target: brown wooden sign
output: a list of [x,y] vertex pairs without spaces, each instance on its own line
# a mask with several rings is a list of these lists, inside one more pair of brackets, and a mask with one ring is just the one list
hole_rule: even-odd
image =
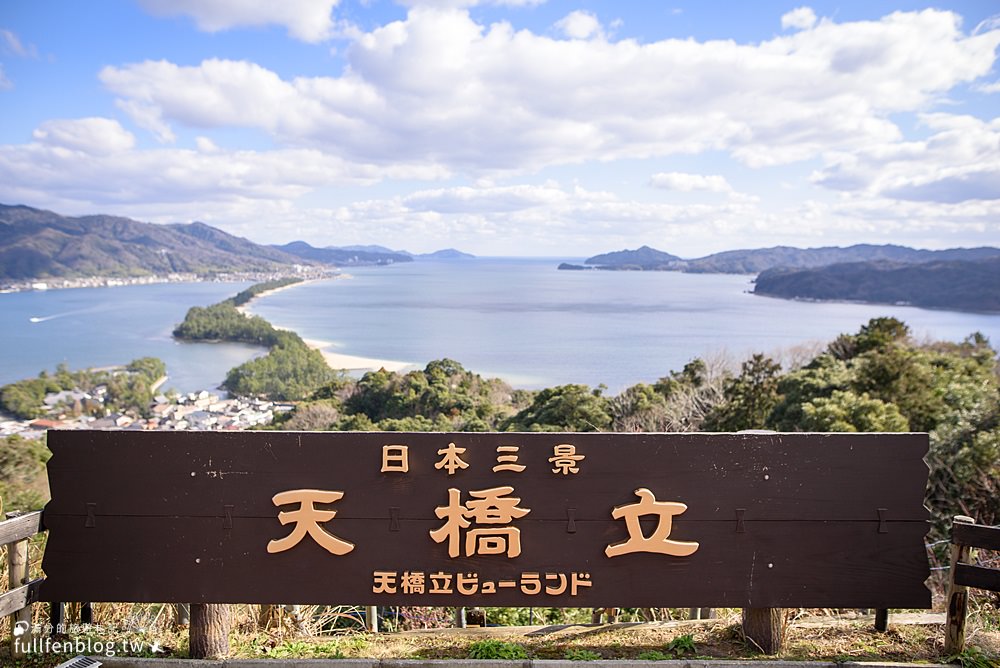
[[58,431],[49,433],[51,499],[42,519],[50,534],[44,558],[42,600],[166,602],[528,606],[649,606],[930,608],[925,540],[928,514],[924,505],[926,434],[749,434],[137,432]]

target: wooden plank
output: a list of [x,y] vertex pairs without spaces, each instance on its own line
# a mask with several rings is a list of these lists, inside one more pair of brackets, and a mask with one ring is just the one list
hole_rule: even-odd
[[1000,551],[1000,527],[994,526],[975,525],[955,523],[952,528],[952,542],[957,544],[966,545],[973,547]]
[[32,537],[43,530],[41,526],[42,511],[34,511],[13,518],[0,521],[0,546]]
[[20,586],[7,592],[0,594],[0,617],[5,617],[25,608],[30,605],[39,601],[39,595],[43,578],[38,578],[25,585]]
[[[267,555],[266,542],[289,533],[274,519],[236,518],[230,531],[215,519],[153,518],[108,518],[89,530],[79,518],[54,518],[42,568],[48,573],[42,600],[238,603],[279,603],[291,600],[305,604],[432,605],[520,605],[590,607],[784,607],[929,608],[931,594],[922,582],[930,575],[923,543],[926,525],[898,522],[884,535],[869,523],[748,522],[740,535],[724,522],[677,522],[672,536],[700,541],[698,552],[684,558],[638,552],[608,560],[603,548],[623,538],[622,522],[579,522],[575,533],[567,533],[565,523],[520,521],[523,553],[514,560],[500,556],[450,559],[444,546],[432,542],[427,533],[442,521],[401,521],[399,531],[389,532],[388,523],[374,527],[368,521],[336,517],[327,527],[355,544],[353,552],[334,557],[308,537],[296,549]],[[430,589],[430,573],[476,574],[479,581],[514,580],[519,586],[489,595],[433,594],[373,594],[373,571],[424,573]],[[591,587],[581,587],[577,594],[525,596],[519,589],[522,573],[591,573]],[[86,557],[98,550],[103,557],[96,561]]]
[[[43,566],[49,577],[42,589],[43,600],[73,600],[217,603],[346,603],[376,605],[539,605],[605,607],[928,607],[925,492],[927,436],[923,434],[558,434],[90,432],[52,432],[48,468],[52,497],[42,520],[50,533]],[[501,519],[473,512],[474,499],[493,489],[521,513]],[[499,539],[468,547],[499,524],[516,550],[492,552]],[[573,474],[552,461],[569,445],[576,457]],[[430,593],[432,574],[456,583],[447,593]],[[320,490],[316,508],[293,499],[302,490]],[[467,467],[446,469],[442,455],[451,447]],[[385,447],[407,454],[406,465],[385,459]],[[406,573],[423,575],[425,588],[401,584]],[[450,516],[455,531],[433,540]],[[503,470],[513,451],[522,470]]]
[[[928,469],[922,460],[927,448],[926,435],[910,434],[571,434],[388,434],[244,432],[240,435],[199,432],[104,432],[55,431],[49,444],[55,454],[48,464],[52,498],[46,514],[86,515],[90,506],[95,519],[108,515],[222,517],[228,505],[232,517],[267,517],[273,514],[272,496],[278,491],[296,488],[341,489],[337,485],[379,490],[380,504],[348,493],[339,506],[342,511],[384,520],[391,506],[399,509],[400,518],[428,517],[426,501],[454,483],[471,490],[507,484],[531,488],[536,505],[533,517],[565,519],[566,508],[574,508],[577,519],[606,519],[609,509],[622,502],[621,494],[642,486],[688,501],[687,519],[735,520],[738,507],[746,520],[878,520],[881,507],[887,520],[927,520],[922,495]],[[553,447],[569,438],[585,456],[578,474],[563,476],[551,473]],[[406,475],[380,472],[381,447],[388,442],[408,444],[410,469]],[[470,467],[452,476],[434,467],[448,441],[464,446]],[[493,472],[498,444],[519,443],[524,473]]]
[[993,591],[1000,592],[1000,569],[989,568],[965,564],[957,564],[955,568],[955,582],[960,585]]
[[[949,581],[945,636],[945,653],[952,656],[963,651],[965,644],[965,633],[968,604],[968,588],[956,580],[956,568],[963,563],[968,561],[971,550],[970,546],[953,543],[950,546],[950,558]],[[953,528],[959,524],[974,524],[974,518],[960,515],[953,518]]]
[[[7,545],[8,591],[12,591],[29,584],[28,575],[29,570],[28,553],[28,539],[23,539]],[[11,641],[11,656],[15,658],[22,658],[26,655],[25,643],[30,641],[31,608],[25,605],[15,610],[10,618],[12,633],[20,624],[27,632],[22,635],[12,634]],[[9,514],[7,518],[12,519]]]

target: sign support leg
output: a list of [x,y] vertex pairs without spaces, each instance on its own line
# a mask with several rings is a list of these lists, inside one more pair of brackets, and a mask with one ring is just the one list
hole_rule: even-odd
[[226,604],[190,604],[191,622],[189,631],[190,645],[190,658],[197,659],[215,659],[226,658],[229,653],[229,636],[231,621],[230,607]]
[[785,638],[785,610],[781,608],[744,608],[742,614],[742,628],[746,639],[761,650],[765,655],[774,655],[783,651]]

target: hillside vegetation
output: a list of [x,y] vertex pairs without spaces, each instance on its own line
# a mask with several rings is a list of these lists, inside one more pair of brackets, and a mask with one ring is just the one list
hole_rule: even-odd
[[282,252],[310,261],[339,265],[353,266],[362,265],[382,265],[413,261],[413,257],[408,254],[385,250],[351,248],[337,248],[333,247],[317,248],[303,241],[295,241],[287,244],[273,247]]
[[746,249],[726,251],[694,259],[685,259],[645,246],[635,250],[625,250],[593,256],[584,262],[588,265],[611,270],[665,270],[698,273],[721,273],[754,274],[774,269],[816,268],[841,263],[882,261],[911,264],[954,261],[976,261],[1000,257],[1000,249],[990,247],[949,249],[936,251],[917,249],[896,245],[859,244],[846,247],[799,248],[782,246],[760,249]]
[[164,363],[157,358],[147,357],[134,360],[123,367],[111,369],[72,371],[64,364],[60,364],[53,376],[43,371],[35,378],[18,381],[0,387],[0,409],[22,419],[32,419],[40,417],[48,411],[44,403],[46,395],[63,391],[81,390],[86,393],[95,394],[100,390],[103,401],[89,405],[89,399],[76,400],[75,412],[84,414],[98,408],[102,414],[107,410],[121,411],[132,410],[140,414],[146,414],[153,396],[152,387],[167,374]]
[[882,262],[870,262],[837,264],[821,268],[800,270],[774,269],[763,272],[756,278],[754,294],[797,299],[862,301],[872,303],[904,304],[928,308],[988,312],[1000,312],[1000,258],[980,261],[942,261],[914,265]]
[[175,273],[193,273],[201,275],[224,272],[270,271],[289,270],[294,264],[312,264],[308,260],[234,236],[202,223],[160,225],[140,222],[126,218],[102,215],[71,217],[29,207],[0,205],[0,279],[24,279],[54,277],[104,276],[128,277]]
[[843,334],[804,364],[787,369],[765,355],[754,355],[733,372],[719,364],[696,359],[652,384],[637,384],[612,397],[602,390],[574,383],[536,391],[512,390],[504,381],[485,379],[449,359],[433,361],[423,369],[403,374],[379,370],[356,380],[342,376],[317,389],[273,428],[312,430],[458,431],[735,431],[749,429],[830,432],[877,431],[927,431],[931,435],[929,504],[933,512],[935,536],[942,537],[947,519],[956,514],[970,514],[987,524],[1000,521],[1000,397],[996,353],[985,338],[974,334],[962,343],[913,341],[904,322],[880,317],[853,334]]
[[286,330],[279,330],[262,317],[245,314],[237,308],[261,293],[300,282],[296,279],[286,278],[254,285],[231,298],[207,307],[191,307],[184,320],[172,331],[175,338],[188,341],[229,341],[269,347],[269,352],[264,356],[252,359],[229,371],[222,387],[234,394],[244,396],[263,396],[273,400],[299,400],[307,397],[318,387],[333,380],[337,375],[326,363],[321,353],[308,347],[297,333]]

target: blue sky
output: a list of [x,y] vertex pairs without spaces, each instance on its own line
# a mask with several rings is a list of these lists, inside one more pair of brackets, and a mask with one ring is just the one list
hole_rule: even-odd
[[72,215],[111,213],[156,222],[200,220],[259,242],[280,243],[300,238],[316,245],[374,243],[421,252],[451,245],[483,255],[579,256],[646,244],[688,257],[742,247],[899,243],[928,248],[1000,244],[1000,12],[995,2],[822,2],[806,3],[606,2],[594,0],[283,0],[103,0],[97,3],[4,0],[0,16],[0,202],[26,204]]

